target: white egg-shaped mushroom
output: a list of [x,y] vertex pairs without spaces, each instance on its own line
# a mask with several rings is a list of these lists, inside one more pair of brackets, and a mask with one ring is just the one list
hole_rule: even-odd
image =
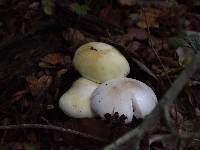
[[155,94],[151,88],[142,82],[134,79],[123,77],[125,78],[120,78],[107,81],[101,84],[98,87],[92,94],[91,99],[91,106],[94,111],[103,118],[106,113],[108,113],[112,115],[117,111],[120,116],[124,114],[127,118],[125,121],[126,123],[130,123],[134,115],[137,118],[143,118],[147,115],[153,110],[157,103],[157,98]]
[[95,114],[91,108],[90,101],[91,95],[93,91],[97,88],[98,84],[84,78],[80,78],[74,82],[72,86],[67,92],[62,95],[59,101],[59,106],[64,113],[69,116],[75,118],[90,118],[94,116],[95,116]]
[[105,43],[99,42],[91,42],[86,44],[85,44],[78,48],[74,56],[73,63],[75,67],[80,73],[82,76],[92,81],[99,83],[112,79],[127,76],[130,71],[129,63],[126,59],[117,49],[110,45]]

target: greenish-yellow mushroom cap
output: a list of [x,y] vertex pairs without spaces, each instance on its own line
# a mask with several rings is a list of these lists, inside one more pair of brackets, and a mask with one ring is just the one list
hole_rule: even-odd
[[74,56],[73,63],[75,67],[80,73],[82,76],[90,80],[98,83],[102,83],[105,81],[116,78],[121,77],[123,77],[129,74],[130,70],[129,64],[125,57],[115,48],[112,46],[105,43],[97,42],[91,42],[86,44],[85,44],[78,48]]

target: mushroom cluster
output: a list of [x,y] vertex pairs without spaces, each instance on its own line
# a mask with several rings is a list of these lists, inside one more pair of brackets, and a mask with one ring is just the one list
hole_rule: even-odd
[[97,42],[90,42],[78,48],[74,56],[73,64],[77,71],[83,76],[74,82],[71,88],[65,93],[61,97],[59,101],[59,106],[63,112],[67,115],[71,117],[78,118],[90,118],[98,115],[104,118],[105,113],[113,114],[116,112],[120,115],[124,115],[128,118],[124,121],[129,124],[132,120],[133,116],[137,118],[143,118],[151,112],[157,104],[157,100],[156,96],[151,88],[145,84],[137,80],[125,77],[130,73],[130,67],[128,62],[124,56],[114,47],[105,43]]

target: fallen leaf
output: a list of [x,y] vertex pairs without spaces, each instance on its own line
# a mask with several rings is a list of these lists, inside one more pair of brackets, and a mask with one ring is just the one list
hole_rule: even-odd
[[54,54],[49,54],[42,58],[41,57],[42,62],[39,62],[38,66],[42,68],[55,68],[57,67],[53,65],[60,64],[64,64],[69,66],[70,64],[71,66],[72,59],[71,61],[71,57],[67,55],[66,56],[62,56],[61,53],[59,57],[59,55],[56,54],[58,53],[52,53]]
[[134,41],[130,43],[129,43],[127,47],[127,51],[131,54],[135,54],[133,53],[141,47],[141,43],[137,42],[138,41]]
[[150,36],[151,42],[151,44],[149,39],[149,45],[152,46],[157,50],[161,50],[163,48],[164,44],[162,40],[157,37],[156,37],[152,35]]
[[107,22],[112,24],[118,27],[126,27],[132,24],[131,20],[130,20],[129,16],[128,16],[126,11],[122,11],[118,9],[114,9],[112,5],[109,5],[107,6],[100,11],[99,16],[101,18]]
[[178,60],[175,60],[171,57],[163,56],[159,56],[162,62],[163,63],[170,68],[174,67],[172,68],[176,67],[180,67],[180,66],[177,61]]
[[52,76],[46,75],[40,76],[42,77],[37,78],[34,76],[30,76],[32,75],[28,76],[27,75],[26,80],[28,83],[28,88],[32,95],[35,96],[39,94],[50,86],[52,82],[52,78],[53,80]]
[[131,41],[136,40],[134,39],[140,40],[144,40],[148,39],[148,32],[143,29],[142,29],[135,27],[130,27],[132,28],[128,28],[127,33],[119,37],[120,41],[119,39],[120,44],[124,46]]
[[118,4],[119,3],[124,6],[124,5],[128,6],[132,6],[136,4],[136,0],[118,0]]
[[99,14],[99,17],[104,18],[108,16],[110,11],[111,11],[112,7],[113,6],[109,5],[108,6],[102,9]]
[[36,145],[32,144],[25,144],[24,148],[25,146],[25,150],[37,150]]
[[74,46],[78,46],[84,43],[86,40],[85,36],[82,34],[84,33],[82,33],[78,30],[71,28],[66,29],[63,33],[63,36],[65,40],[69,42],[70,44]]
[[161,10],[154,8],[146,8],[142,11],[141,11],[139,16],[140,18],[138,23],[137,21],[137,26],[139,26],[141,28],[149,28],[147,27],[159,28],[159,23],[157,19],[162,15]]
[[31,9],[38,9],[40,5],[40,3],[38,2],[34,2],[30,4],[29,7]]
[[136,39],[141,40],[146,40],[148,37],[148,32],[146,30],[134,27],[130,27],[132,28],[129,28],[127,32],[128,32],[127,35],[129,35],[131,38],[131,36]]
[[105,20],[110,23],[117,26],[120,26],[120,22],[122,13],[119,12],[121,11],[115,10],[113,9],[111,5],[108,5],[108,6],[102,9],[99,14],[99,17],[103,19],[104,20]]
[[185,47],[180,47],[176,49],[176,52],[179,58],[179,64],[183,66],[185,66],[191,62],[192,61],[192,57],[194,53],[194,52],[191,48]]
[[81,5],[77,3],[73,3],[71,6],[72,10],[78,15],[82,15],[83,16],[88,14],[88,11],[91,9],[87,6],[89,5],[82,4],[84,5]]
[[39,62],[38,66],[42,68],[54,68],[56,67],[49,64],[43,62]]
[[11,102],[15,102],[23,98],[27,92],[27,90],[19,90],[21,91],[17,91],[14,95],[13,93],[14,100]]
[[175,124],[176,122],[176,126],[180,126],[183,122],[184,119],[182,115],[177,109],[176,107],[175,109],[175,106],[171,108],[170,111],[171,117],[174,122]]
[[67,69],[62,69],[57,72],[57,77],[59,78],[69,70]]
[[41,59],[42,62],[47,63],[53,65],[59,64],[63,64],[64,62],[64,57],[59,53],[52,53],[50,54],[49,54],[45,56],[42,58]]
[[46,15],[52,15],[54,11],[55,3],[55,1],[53,0],[42,0],[42,6],[43,10]]

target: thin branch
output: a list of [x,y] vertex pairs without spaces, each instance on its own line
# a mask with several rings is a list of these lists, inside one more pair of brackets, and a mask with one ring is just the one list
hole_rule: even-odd
[[192,60],[192,63],[186,67],[186,69],[182,71],[182,72],[169,89],[160,101],[159,103],[150,115],[148,115],[141,125],[127,133],[114,142],[104,148],[103,150],[112,150],[119,149],[121,145],[125,144],[126,143],[131,139],[134,137],[142,137],[145,132],[151,129],[153,129],[160,119],[161,115],[160,113],[162,108],[165,106],[169,107],[177,97],[189,79],[195,72],[199,67],[200,69],[200,53],[199,53],[195,55]]
[[52,125],[48,125],[36,124],[20,124],[16,125],[10,125],[0,126],[0,130],[7,130],[22,129],[28,128],[39,129],[44,129],[57,131],[67,133],[73,134],[86,138],[95,140],[103,142],[108,142],[108,141],[102,138],[95,136],[85,133],[70,129],[65,129],[65,128]]
[[156,49],[154,48],[153,43],[151,36],[150,30],[149,27],[148,19],[144,10],[144,8],[142,8],[142,13],[143,13],[145,18],[145,22],[147,26],[147,29],[149,38],[147,39],[149,39],[149,43],[151,48],[154,52],[154,53],[156,56],[163,69],[163,70],[165,73],[170,84],[172,83],[170,78],[168,74],[168,72],[165,65],[163,63],[161,59],[160,58],[159,54],[158,54]]

